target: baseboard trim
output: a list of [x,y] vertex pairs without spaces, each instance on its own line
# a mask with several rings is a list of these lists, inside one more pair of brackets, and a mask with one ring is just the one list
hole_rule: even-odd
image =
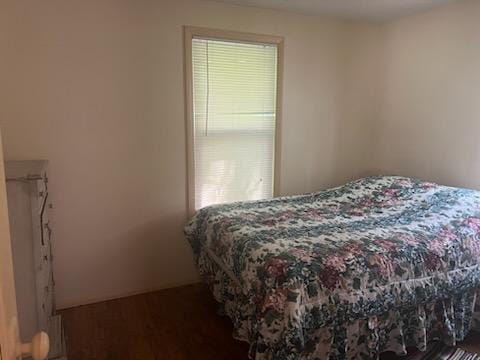
[[57,310],[63,310],[75,307],[93,304],[101,302],[123,298],[158,291],[173,288],[200,283],[199,279],[194,279],[188,281],[182,282],[171,283],[156,287],[139,290],[110,296],[95,298],[86,299],[81,301],[68,301],[58,306],[57,305]]

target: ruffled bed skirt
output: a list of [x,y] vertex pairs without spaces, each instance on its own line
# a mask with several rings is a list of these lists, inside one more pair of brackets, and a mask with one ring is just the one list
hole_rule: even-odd
[[[310,359],[328,359],[332,360],[349,359],[376,359],[381,352],[392,351],[399,355],[405,355],[408,347],[414,347],[422,351],[426,349],[427,343],[433,340],[440,340],[449,346],[463,340],[472,328],[480,328],[479,314],[475,308],[478,290],[474,288],[446,299],[424,304],[395,309],[379,316],[360,319],[347,323],[337,323],[331,326],[312,329],[301,327],[286,326],[284,332],[275,334],[263,333],[257,318],[257,306],[254,299],[243,294],[239,285],[212,261],[202,250],[196,261],[202,277],[209,286],[215,298],[220,304],[220,312],[230,317],[234,326],[234,337],[239,340],[246,341],[250,344],[249,358],[257,360]],[[292,351],[292,338],[295,343],[295,351]],[[298,352],[298,348],[304,349],[305,354]],[[288,339],[288,343],[283,339]]]

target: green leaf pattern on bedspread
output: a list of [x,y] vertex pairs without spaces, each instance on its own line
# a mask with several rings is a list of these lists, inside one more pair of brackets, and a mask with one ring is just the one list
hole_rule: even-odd
[[212,206],[199,210],[184,229],[194,252],[197,266],[226,312],[233,319],[237,337],[250,343],[250,357],[257,359],[339,359],[372,358],[385,349],[405,354],[405,346],[418,346],[421,350],[429,339],[438,338],[452,344],[465,336],[471,326],[480,278],[480,192],[442,186],[409,178],[380,176],[361,179],[341,187],[306,195]]

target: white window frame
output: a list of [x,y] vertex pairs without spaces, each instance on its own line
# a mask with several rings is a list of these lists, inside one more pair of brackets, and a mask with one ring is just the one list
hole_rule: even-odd
[[187,175],[187,209],[189,217],[195,213],[195,170],[194,137],[193,104],[193,78],[192,55],[192,41],[194,37],[199,37],[231,41],[236,41],[266,44],[272,44],[277,46],[277,73],[276,106],[274,146],[273,196],[278,196],[280,191],[281,141],[281,134],[283,74],[283,64],[284,38],[279,36],[255,34],[224,30],[213,29],[189,26],[184,26],[185,97],[186,127]]

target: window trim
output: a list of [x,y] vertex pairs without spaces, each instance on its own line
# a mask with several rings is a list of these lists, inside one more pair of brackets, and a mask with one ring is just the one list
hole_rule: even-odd
[[277,46],[277,78],[276,101],[276,108],[274,146],[273,196],[278,196],[280,192],[281,146],[282,95],[283,89],[283,80],[284,38],[280,36],[266,35],[215,29],[190,26],[184,26],[184,60],[185,82],[185,107],[186,129],[186,159],[187,167],[186,171],[187,179],[186,184],[187,216],[192,216],[195,212],[195,178],[193,111],[193,74],[192,51],[192,41],[194,37],[200,37],[232,41],[250,42],[255,43],[272,44]]

